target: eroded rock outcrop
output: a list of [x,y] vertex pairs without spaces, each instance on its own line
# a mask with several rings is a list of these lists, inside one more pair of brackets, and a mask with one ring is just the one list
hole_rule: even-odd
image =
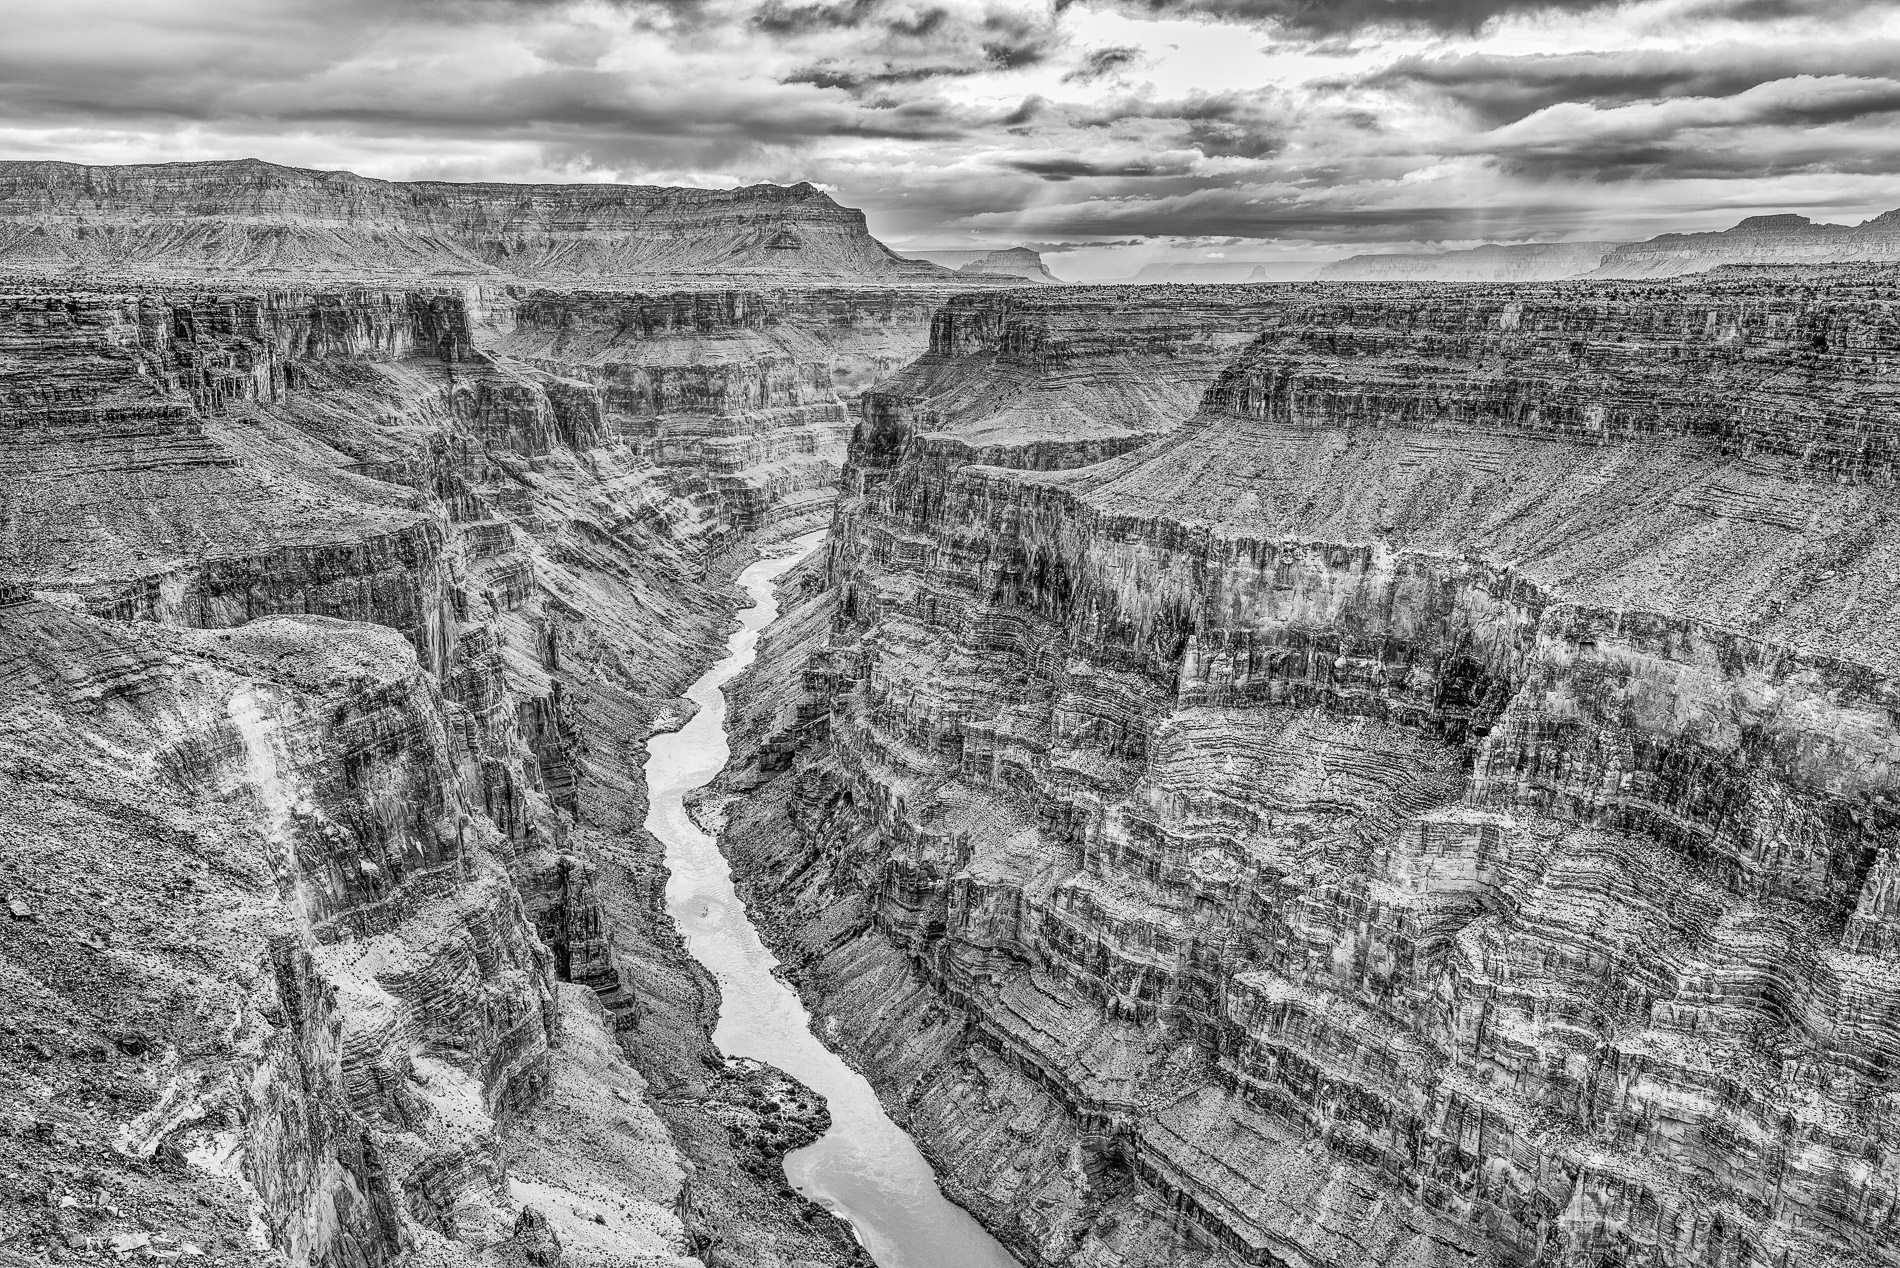
[[812,998],[973,1207],[1024,1252],[1048,1263],[1847,1265],[1893,1263],[1900,1173],[1891,1072],[1900,1047],[1893,941],[1895,535],[1891,494],[1900,320],[1879,278],[1802,283],[1743,277],[1698,286],[1375,292],[1334,301],[1295,291],[1253,317],[1258,336],[1179,417],[1129,429],[1159,438],[1101,461],[1045,462],[1048,437],[992,430],[1017,399],[1010,356],[946,381],[968,326],[949,309],[907,396],[866,397],[830,556],[784,630],[832,629],[821,654],[774,639],[749,686],[753,761],[725,836]]

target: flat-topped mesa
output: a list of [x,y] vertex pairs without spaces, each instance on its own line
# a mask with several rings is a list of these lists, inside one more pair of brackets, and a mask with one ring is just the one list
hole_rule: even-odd
[[1604,258],[1591,276],[1611,278],[1669,277],[1731,265],[1822,265],[1848,263],[1892,263],[1900,260],[1900,208],[1855,225],[1817,223],[1802,215],[1784,214],[1749,217],[1728,230],[1685,234],[1666,234],[1643,241],[1622,244]]
[[[1044,471],[978,464],[938,443],[988,423],[993,399],[973,380],[928,425],[859,432],[830,560],[832,643],[801,678],[817,699],[766,684],[801,681],[794,664],[762,660],[775,764],[801,735],[795,770],[753,800],[790,809],[800,840],[769,809],[735,814],[726,836],[759,901],[811,926],[795,956],[885,1087],[899,1088],[951,1179],[1029,1257],[1133,1265],[1193,1251],[1214,1265],[1654,1263],[1669,1268],[1900,1263],[1891,1237],[1900,1122],[1885,1086],[1900,1057],[1895,840],[1900,837],[1900,653],[1890,633],[1900,548],[1891,490],[1900,300],[1870,284],[1739,277],[1676,285],[1283,292],[1252,341],[1158,439],[1105,461]],[[912,382],[1062,361],[982,304],[944,319]],[[875,932],[847,937],[842,911],[861,911]]]
[[862,211],[841,206],[811,184],[751,186],[729,190],[590,184],[397,182],[243,160],[98,167],[35,161],[0,162],[0,268],[13,273],[134,272],[185,274],[508,277],[594,282],[607,278],[670,275],[757,275],[895,280],[943,278],[945,270],[898,257],[869,235]]
[[927,261],[969,275],[992,275],[1018,278],[1030,282],[1059,284],[1062,280],[1051,273],[1036,250],[1024,246],[996,249],[913,251],[909,257]]

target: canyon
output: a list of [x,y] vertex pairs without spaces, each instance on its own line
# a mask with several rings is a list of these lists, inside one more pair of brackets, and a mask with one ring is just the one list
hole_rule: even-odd
[[[1734,268],[1667,280],[1062,287],[899,260],[817,189],[408,185],[252,164],[0,167],[0,1187],[0,1254],[36,1263],[863,1266],[892,1253],[811,1198],[812,1142],[868,1115],[904,1129],[951,1198],[1025,1265],[1336,1268],[1827,1268],[1900,1264],[1900,873],[1893,484],[1900,415],[1900,276],[1881,266]],[[738,1050],[739,1009],[774,990],[803,1055]],[[744,985],[701,946],[716,904],[756,974]],[[866,1079],[881,1105],[816,1089],[837,1057]]]
[[[679,692],[710,657],[737,599],[730,580],[752,553],[825,524],[855,392],[919,351],[943,288],[830,284],[823,270],[639,289],[553,288],[402,263],[402,279],[217,277],[156,246],[147,275],[50,274],[28,259],[0,289],[0,419],[8,480],[0,498],[0,633],[10,689],[0,695],[0,1005],[0,1257],[117,1262],[721,1264],[866,1263],[849,1229],[788,1187],[778,1159],[824,1129],[824,1107],[772,1068],[725,1059],[710,1039],[720,994],[665,915],[662,849],[645,830],[644,741],[684,719]],[[254,212],[248,165],[234,165],[228,209],[234,222]]]
[[[827,555],[740,689],[754,760],[729,770],[726,846],[795,975],[966,1202],[1030,1264],[1859,1265],[1896,1263],[1895,723],[1891,490],[1900,324],[1893,278],[1846,270],[1803,278],[1719,274],[1692,284],[1274,291],[1245,317],[1258,331],[1219,365],[1169,356],[1217,290],[1122,292],[1108,321],[1063,323],[1044,296],[959,296],[936,317],[929,354],[865,398]],[[1072,418],[1124,422],[1089,436]]]

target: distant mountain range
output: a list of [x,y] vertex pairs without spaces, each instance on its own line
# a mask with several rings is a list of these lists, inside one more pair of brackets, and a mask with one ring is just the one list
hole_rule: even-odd
[[1854,226],[1814,222],[1806,216],[1788,214],[1750,217],[1727,231],[1686,234],[1667,234],[1644,241],[1623,244],[1603,260],[1591,276],[1624,278],[1667,277],[1732,264],[1754,265],[1900,261],[1900,212],[1899,208]]
[[1030,281],[1059,284],[1064,281],[1049,270],[1038,252],[1030,248],[1020,246],[1001,249],[914,251],[907,253],[907,258],[929,262],[968,275],[980,274],[1018,277]]
[[1370,254],[1353,256],[1326,265],[1311,274],[1316,281],[1428,281],[1485,282],[1544,281],[1581,276],[1594,270],[1620,245],[1614,242],[1586,242],[1582,243],[1495,245],[1431,254]]
[[517,277],[578,282],[675,275],[785,276],[890,279],[947,277],[937,266],[900,258],[869,234],[862,211],[841,206],[813,185],[756,185],[730,190],[615,185],[399,182],[240,160],[233,161],[90,167],[58,162],[0,162],[0,269],[15,273],[140,272],[188,274]]
[[1632,279],[1670,277],[1730,265],[1822,264],[1848,262],[1900,262],[1900,209],[1852,226],[1822,223],[1794,214],[1750,217],[1728,230],[1686,234],[1666,234],[1643,241],[1495,245],[1429,254],[1370,254],[1353,256],[1324,266],[1311,276],[1320,281],[1538,281],[1585,277]]

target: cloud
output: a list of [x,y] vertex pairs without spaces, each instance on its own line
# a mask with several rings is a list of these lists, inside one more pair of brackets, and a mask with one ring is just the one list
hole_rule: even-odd
[[1624,181],[1664,175],[1680,179],[1822,171],[1892,171],[1900,168],[1900,80],[1834,76],[1797,76],[1754,86],[1734,95],[1637,102],[1605,108],[1586,102],[1556,104],[1472,141],[1467,148],[1505,160],[1509,170],[1540,179],[1582,177],[1599,181]]
[[1089,83],[1097,81],[1138,65],[1142,59],[1140,50],[1132,46],[1118,45],[1093,49],[1084,56],[1079,66],[1063,76],[1063,83]]
[[1803,75],[1877,76],[1900,67],[1900,40],[1875,38],[1814,43],[1731,43],[1692,49],[1649,49],[1637,51],[1593,51],[1511,56],[1489,53],[1413,54],[1351,81],[1333,81],[1327,86],[1344,91],[1397,90],[1436,95],[1469,111],[1477,122],[1495,128],[1557,105],[1586,103],[1600,107],[1683,97],[1725,98],[1767,83]]
[[1001,160],[1001,166],[1037,176],[1046,181],[1064,182],[1080,178],[1142,178],[1166,175],[1178,176],[1189,170],[1185,162],[1160,159],[1136,159],[1117,162],[1092,160],[1069,156],[1013,156]]
[[[1626,0],[1116,0],[1124,11],[1156,15],[1198,17],[1257,25],[1301,37],[1319,39],[1383,30],[1418,30],[1442,34],[1475,35],[1505,19],[1520,17],[1537,20],[1635,7]],[[1880,0],[1700,0],[1677,15],[1765,23],[1789,18],[1819,18],[1837,22],[1884,2]]]
[[1615,0],[1126,0],[1126,6],[1157,14],[1199,16],[1273,27],[1303,36],[1326,37],[1384,28],[1414,28],[1440,32],[1475,33],[1500,17],[1513,14],[1586,11],[1608,7]]

